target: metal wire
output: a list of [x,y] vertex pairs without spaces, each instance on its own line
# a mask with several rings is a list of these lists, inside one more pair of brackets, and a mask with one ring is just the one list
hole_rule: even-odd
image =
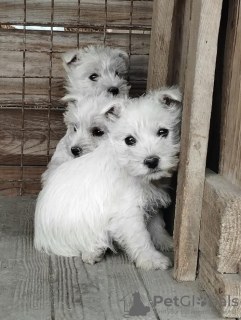
[[[23,164],[24,150],[24,136],[25,120],[24,122],[25,116],[25,110],[24,106],[25,98],[25,79],[26,63],[25,58],[26,60],[26,28],[24,24],[23,33],[23,60],[22,87],[22,123],[21,127],[22,131],[21,144],[21,155],[20,162],[21,170],[20,172],[21,178],[19,194],[22,195],[23,193],[23,183],[24,185],[23,178],[23,168],[24,162]],[[26,23],[26,0],[24,0],[24,23]]]
[[[133,51],[132,38],[134,34],[150,33],[152,27],[142,24],[133,24],[134,0],[129,1],[130,5],[129,20],[122,24],[117,22],[109,21],[109,0],[104,0],[104,21],[98,24],[88,23],[81,21],[81,0],[76,0],[77,8],[77,13],[76,24],[62,23],[55,22],[55,7],[58,2],[51,0],[51,18],[49,23],[35,23],[27,21],[27,0],[23,0],[24,6],[24,13],[22,25],[22,30],[12,29],[3,29],[6,36],[9,31],[9,35],[13,34],[17,36],[21,35],[22,39],[22,43],[15,46],[13,45],[9,48],[2,45],[1,52],[18,52],[23,55],[20,61],[21,70],[16,76],[12,73],[0,75],[2,81],[10,79],[22,79],[22,83],[18,90],[21,90],[18,97],[14,99],[19,102],[13,102],[9,99],[4,100],[8,102],[0,102],[0,110],[21,110],[21,122],[19,130],[21,134],[20,157],[20,174],[19,178],[13,179],[9,178],[5,179],[0,179],[0,183],[5,182],[19,183],[19,195],[25,194],[26,182],[38,183],[40,179],[31,178],[25,174],[25,168],[29,166],[27,157],[26,144],[27,137],[26,130],[26,110],[32,110],[37,111],[42,110],[46,110],[47,116],[47,127],[46,156],[41,154],[42,160],[46,157],[46,165],[49,160],[51,155],[51,119],[53,110],[63,111],[65,106],[56,99],[54,88],[55,81],[63,81],[63,78],[54,74],[53,69],[55,61],[55,55],[62,53],[64,49],[58,48],[54,43],[55,35],[62,33],[66,33],[66,27],[73,38],[76,34],[76,42],[77,48],[80,48],[81,38],[82,33],[87,38],[89,33],[97,32],[96,33],[104,45],[109,40],[108,33],[117,34],[125,34],[127,38],[126,46],[130,62],[133,55]],[[28,66],[28,53],[44,53],[49,56],[47,62],[46,73],[41,73],[45,76],[30,74]],[[31,98],[31,93],[28,88],[28,84],[31,83],[31,79],[42,79],[46,79],[47,87],[42,99],[47,101],[35,102],[36,100]],[[31,31],[26,28],[30,26],[36,28],[36,34],[43,32],[50,39],[41,49],[40,45],[35,49],[33,45],[28,47],[28,38]],[[20,25],[18,21],[9,23],[3,23],[6,25]],[[40,31],[38,27],[49,27],[49,30]],[[8,166],[8,164],[4,163],[0,166]],[[55,27],[63,29],[56,31]],[[30,98],[35,101],[30,103]],[[144,79],[140,79],[141,85]],[[35,164],[30,166],[40,166]],[[35,129],[27,128],[34,131]]]
[[47,150],[47,163],[48,163],[50,156],[50,138],[51,126],[50,128],[51,122],[51,114],[52,96],[52,76],[53,58],[52,59],[53,51],[52,53],[53,45],[53,34],[54,8],[54,0],[51,0],[51,25],[50,44],[50,50],[49,69],[49,97],[48,116],[48,131]]

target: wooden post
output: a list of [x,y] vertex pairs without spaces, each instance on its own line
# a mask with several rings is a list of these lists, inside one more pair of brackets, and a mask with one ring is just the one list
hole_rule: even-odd
[[221,175],[208,170],[207,169],[204,190],[201,220],[200,243],[200,250],[212,267],[219,273],[238,273],[239,269],[239,263],[241,260],[241,189],[234,185]]
[[241,0],[230,0],[229,5],[225,47],[223,76],[222,99],[221,107],[222,111],[220,163],[220,174],[216,174],[208,170],[206,174],[202,211],[200,239],[200,244],[199,277],[200,283],[212,299],[227,301],[232,301],[236,299],[237,303],[221,304],[219,303],[215,305],[223,317],[230,317],[241,318],[241,307],[240,303],[241,295],[241,266],[240,262],[241,258],[241,152],[240,144],[241,134],[241,83],[240,79],[241,67],[241,60],[240,56],[241,48]]
[[241,187],[241,147],[240,143],[241,137],[241,80],[240,76],[241,72],[241,0],[229,0],[229,14],[227,28],[224,62],[223,82],[222,99],[222,119],[221,142],[220,165],[220,173],[224,176],[231,182]]
[[221,14],[222,0],[209,1],[211,0],[195,0],[191,4],[190,29],[190,36],[187,57],[186,74],[184,88],[182,131],[180,161],[178,180],[176,210],[174,233],[174,248],[175,252],[174,263],[174,278],[180,281],[194,281],[196,273],[199,238],[200,220],[202,205],[203,189],[205,174],[206,157],[208,138],[212,99],[218,35]]
[[174,6],[174,0],[154,0],[153,6],[152,29],[150,47],[149,59],[148,74],[147,85],[147,89],[156,88],[167,85],[168,69],[168,63],[170,54],[171,40],[172,27]]

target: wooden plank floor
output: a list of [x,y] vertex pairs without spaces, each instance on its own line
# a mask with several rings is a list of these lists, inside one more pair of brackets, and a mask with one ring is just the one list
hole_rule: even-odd
[[[135,268],[134,264],[130,263],[124,254],[107,254],[103,261],[93,266],[83,264],[80,258],[66,258],[51,256],[35,251],[33,247],[33,219],[36,197],[0,197],[0,273],[0,320],[66,320],[70,319],[83,320],[118,320],[126,318],[156,320],[186,319],[184,320],[203,319],[208,320],[221,319],[215,309],[207,303],[204,307],[206,295],[199,287],[197,282],[187,283],[178,283],[172,279],[172,270],[166,271],[155,271],[147,272]],[[133,302],[133,295],[136,291],[137,301],[141,300],[145,306],[144,311],[145,316],[133,316],[128,314]],[[167,299],[165,303],[161,299]]]

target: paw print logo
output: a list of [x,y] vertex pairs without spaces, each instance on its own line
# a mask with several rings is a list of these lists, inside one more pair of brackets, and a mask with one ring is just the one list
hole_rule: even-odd
[[202,307],[206,305],[207,303],[206,298],[198,297],[197,300],[197,304],[201,306]]

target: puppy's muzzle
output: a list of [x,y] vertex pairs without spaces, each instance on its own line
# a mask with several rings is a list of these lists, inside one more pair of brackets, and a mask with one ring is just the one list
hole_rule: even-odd
[[112,94],[114,96],[118,95],[119,93],[119,89],[116,87],[110,87],[108,90],[108,92]]
[[71,147],[71,151],[72,153],[75,157],[79,157],[80,156],[82,152],[82,148],[74,146],[75,147]]
[[159,157],[148,157],[150,158],[146,158],[144,161],[144,163],[148,168],[152,169],[154,169],[158,166],[159,162]]

